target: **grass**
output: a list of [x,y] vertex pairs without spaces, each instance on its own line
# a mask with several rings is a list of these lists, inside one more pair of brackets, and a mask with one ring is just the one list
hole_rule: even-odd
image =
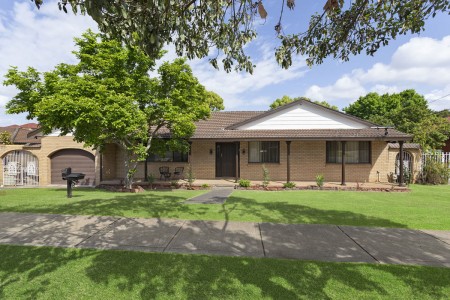
[[291,191],[275,192],[253,191],[235,191],[225,204],[183,204],[185,200],[208,191],[187,191],[183,190],[167,191],[151,191],[137,194],[115,193],[90,189],[74,189],[73,199],[66,199],[64,189],[5,189],[0,191],[0,212],[11,211],[62,214],[103,215],[132,217],[219,220],[288,223],[306,223],[401,228],[450,230],[450,186],[428,186],[414,185],[411,192],[406,193],[333,191]]
[[352,299],[445,299],[450,295],[450,269],[412,266],[314,262],[274,259],[269,259],[152,253],[39,247],[0,246],[0,299],[7,299]]

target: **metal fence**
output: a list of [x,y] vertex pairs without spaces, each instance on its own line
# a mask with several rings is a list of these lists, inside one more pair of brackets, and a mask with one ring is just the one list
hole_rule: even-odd
[[426,153],[423,153],[422,156],[422,165],[423,165],[430,159],[436,162],[441,162],[447,164],[447,165],[450,169],[450,152],[430,152]]

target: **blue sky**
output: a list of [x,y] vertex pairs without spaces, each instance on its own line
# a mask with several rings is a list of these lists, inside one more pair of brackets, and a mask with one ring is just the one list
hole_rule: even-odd
[[[212,68],[206,60],[195,60],[189,62],[195,74],[206,87],[222,96],[227,110],[266,110],[271,102],[285,95],[293,97],[305,96],[315,100],[325,100],[341,109],[371,91],[382,93],[391,92],[399,92],[412,87],[425,96],[434,110],[450,109],[450,17],[442,14],[427,22],[426,30],[419,35],[411,35],[401,36],[386,47],[380,49],[373,57],[363,54],[351,58],[350,62],[343,62],[333,59],[326,59],[322,65],[307,67],[304,58],[300,56],[295,57],[293,66],[288,70],[281,69],[275,62],[274,51],[277,44],[276,34],[273,29],[278,20],[281,1],[265,1],[266,8],[269,13],[267,20],[255,20],[259,36],[247,49],[257,67],[252,74],[218,71]],[[75,63],[75,59],[71,53],[74,49],[73,38],[79,36],[88,28],[96,29],[96,24],[88,17],[62,13],[57,8],[57,1],[45,1],[39,12],[30,0],[0,1],[0,80],[3,81],[4,74],[10,66],[17,66],[23,70],[30,65],[41,71],[51,70],[55,65],[62,62]],[[301,0],[296,2],[294,11],[284,10],[282,25],[285,34],[304,31],[311,13],[322,9],[324,1],[313,1]],[[4,106],[17,92],[14,88],[0,86],[0,126],[24,123],[28,122],[23,115],[5,115]],[[176,57],[169,44],[169,52],[163,59],[168,61]]]

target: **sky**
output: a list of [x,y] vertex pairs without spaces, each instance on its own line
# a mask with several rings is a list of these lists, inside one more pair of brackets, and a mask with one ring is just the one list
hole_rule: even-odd
[[[362,54],[352,57],[348,63],[329,58],[323,64],[307,67],[303,56],[295,56],[291,67],[286,70],[277,65],[274,55],[278,41],[273,28],[278,21],[281,1],[264,1],[269,15],[266,20],[254,20],[259,36],[246,49],[256,66],[253,75],[243,72],[234,72],[228,73],[214,69],[206,59],[189,61],[195,75],[206,88],[217,93],[223,98],[226,110],[267,110],[273,101],[285,95],[292,97],[304,96],[316,100],[325,100],[341,109],[370,92],[387,93],[395,93],[407,89],[414,89],[428,100],[430,108],[435,110],[450,109],[450,19],[448,15],[441,14],[427,21],[425,30],[419,34],[401,36],[387,46],[380,49],[373,57]],[[77,63],[72,52],[75,48],[73,38],[78,37],[89,28],[98,31],[96,24],[89,16],[66,14],[58,10],[57,1],[45,0],[39,11],[30,0],[2,1],[0,3],[0,79],[2,83],[7,70],[12,66],[17,66],[21,71],[31,66],[40,71],[50,71],[59,63]],[[284,9],[282,24],[284,34],[303,32],[312,12],[321,11],[324,1],[297,0],[294,11]],[[4,108],[7,102],[18,93],[14,87],[6,87],[0,84],[0,126],[28,123],[24,114],[14,115],[6,114]],[[167,45],[168,54],[162,60],[171,60],[176,57],[172,45]]]

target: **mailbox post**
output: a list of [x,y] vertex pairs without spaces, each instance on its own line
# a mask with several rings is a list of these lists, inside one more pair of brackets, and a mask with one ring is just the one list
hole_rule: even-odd
[[67,181],[67,198],[72,198],[72,188],[79,179],[84,179],[85,175],[86,174],[80,173],[72,173],[71,171],[71,167],[69,167],[62,170],[62,179]]

